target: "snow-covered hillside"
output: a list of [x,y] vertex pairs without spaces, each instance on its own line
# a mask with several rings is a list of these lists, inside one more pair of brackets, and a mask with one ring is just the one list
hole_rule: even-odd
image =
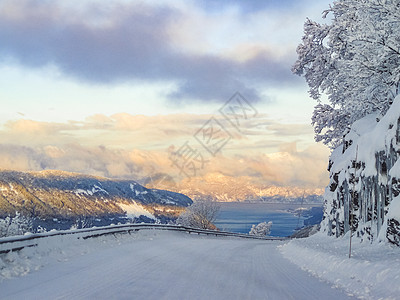
[[0,218],[9,215],[13,216],[17,212],[38,220],[46,220],[45,227],[49,229],[58,228],[59,223],[53,224],[52,220],[61,220],[70,227],[71,220],[82,217],[90,217],[102,221],[98,226],[118,222],[127,217],[136,218],[143,216],[149,219],[159,219],[167,221],[171,218],[175,218],[188,206],[193,203],[191,199],[183,194],[167,191],[147,188],[131,180],[116,180],[100,177],[68,172],[51,170],[36,172],[21,172],[0,170]]
[[354,123],[347,135],[345,136],[343,145],[333,151],[330,161],[330,183],[325,193],[325,218],[322,224],[322,230],[330,235],[341,236],[347,233],[351,228],[360,240],[388,240],[392,243],[400,245],[400,162],[399,158],[400,148],[400,95],[394,101],[387,113],[380,120],[378,115],[370,114]]

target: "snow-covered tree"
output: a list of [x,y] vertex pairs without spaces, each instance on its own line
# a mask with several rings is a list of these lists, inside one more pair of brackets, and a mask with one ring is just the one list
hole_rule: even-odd
[[217,217],[220,207],[216,202],[212,201],[196,201],[183,212],[178,218],[176,222],[181,225],[185,226],[198,228],[203,229],[216,229],[216,226],[212,223],[214,223]]
[[75,220],[74,224],[70,227],[70,230],[81,229],[85,228],[89,228],[93,227],[94,217],[90,216],[87,216],[83,215],[84,216],[78,216]]
[[252,225],[252,227],[249,233],[250,235],[261,236],[259,237],[265,236],[270,234],[271,227],[272,225],[272,221],[267,222],[269,223],[265,222],[260,223],[257,225]]
[[8,216],[2,219],[0,219],[0,237],[19,235],[22,235],[28,232],[32,232],[32,219],[29,218],[22,215],[18,212],[16,212],[15,216]]
[[[301,44],[297,47],[298,58],[292,70],[295,74],[304,76],[310,88],[310,96],[318,102],[312,119],[317,141],[322,141],[334,148],[340,143],[343,135],[351,124],[369,113],[376,112],[383,114],[387,111],[395,96],[399,94],[400,82],[400,0],[338,0],[327,10],[322,14],[330,24],[320,24],[311,20],[307,19],[304,26],[304,35]],[[321,94],[326,94],[329,103],[322,103]]]

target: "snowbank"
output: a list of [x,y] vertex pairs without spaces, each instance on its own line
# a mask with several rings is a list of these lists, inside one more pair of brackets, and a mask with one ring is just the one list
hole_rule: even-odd
[[[46,237],[37,241],[38,245],[34,247],[27,247],[19,251],[0,254],[0,283],[7,279],[23,276],[47,266],[55,263],[68,261],[79,256],[97,252],[100,249],[114,248],[124,244],[131,243],[136,240],[151,240],[154,235],[153,231],[140,231],[134,235],[128,234],[106,235],[94,238],[85,239],[79,238],[74,235],[61,235]],[[176,233],[167,233],[172,236]]]
[[310,238],[294,240],[280,247],[283,256],[320,279],[330,283],[335,287],[343,289],[352,294],[362,299],[400,299],[400,249],[385,243],[360,243],[353,240],[352,249],[352,255],[349,260],[349,234],[334,240],[323,233],[318,233]]

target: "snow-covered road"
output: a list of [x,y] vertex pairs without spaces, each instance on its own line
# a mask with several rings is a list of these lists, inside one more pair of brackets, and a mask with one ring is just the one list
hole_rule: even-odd
[[[9,257],[10,263],[16,271],[18,267],[30,272],[25,276],[7,279],[0,282],[0,299],[308,299],[349,299],[346,294],[311,276],[284,258],[276,247],[283,242],[203,237],[174,232],[140,232],[134,235],[116,238],[107,237],[77,242],[73,245],[61,240],[50,253],[46,252],[44,246],[26,250],[25,254]],[[31,259],[31,264],[23,261]]]

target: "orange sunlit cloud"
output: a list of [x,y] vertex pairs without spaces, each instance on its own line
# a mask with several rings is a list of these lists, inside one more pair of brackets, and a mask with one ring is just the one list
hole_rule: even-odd
[[242,133],[234,132],[234,128],[219,116],[220,123],[226,125],[226,130],[232,132],[232,139],[214,156],[208,152],[194,139],[193,135],[211,115],[196,115],[190,114],[149,116],[135,116],[124,113],[107,116],[98,114],[89,117],[83,122],[56,123],[27,120],[9,121],[0,133],[3,143],[0,147],[1,168],[25,170],[59,169],[116,178],[128,178],[138,180],[153,173],[168,173],[178,181],[184,178],[183,174],[173,166],[170,156],[172,151],[176,151],[186,142],[193,146],[204,157],[205,165],[197,170],[195,176],[205,176],[210,173],[220,173],[227,176],[248,177],[258,184],[285,185],[320,187],[325,186],[327,177],[326,166],[328,151],[324,146],[307,143],[312,132],[309,126],[301,124],[281,124],[270,120],[264,116],[247,123]]

